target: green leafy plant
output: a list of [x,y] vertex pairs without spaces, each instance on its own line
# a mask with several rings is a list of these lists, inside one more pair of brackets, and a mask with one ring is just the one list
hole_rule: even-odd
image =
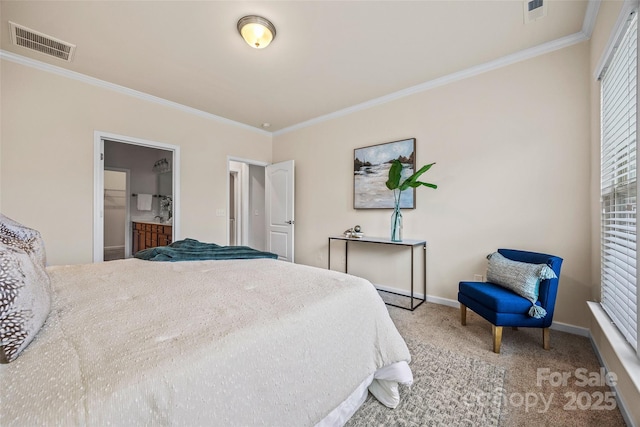
[[391,241],[402,241],[402,215],[400,209],[400,198],[402,191],[412,188],[416,188],[420,186],[425,186],[434,189],[438,189],[436,184],[419,181],[420,176],[430,169],[436,163],[427,164],[401,182],[403,166],[400,161],[397,159],[393,161],[389,171],[389,176],[386,182],[387,188],[393,191],[394,199],[394,210],[391,221]]
[[397,159],[393,161],[389,171],[389,177],[386,183],[387,188],[393,191],[394,199],[394,210],[391,221],[391,241],[402,241],[402,215],[400,209],[400,198],[402,191],[412,188],[416,188],[420,186],[425,186],[434,189],[438,189],[436,184],[419,181],[420,176],[431,168],[436,163],[427,164],[401,182],[403,166],[400,161]]
[[397,194],[409,188],[416,188],[420,186],[425,186],[430,188],[437,189],[437,185],[435,184],[419,181],[419,177],[431,168],[435,163],[428,164],[424,166],[403,181],[401,183],[403,165],[399,160],[394,160],[389,171],[389,176],[386,185],[388,189],[393,190]]

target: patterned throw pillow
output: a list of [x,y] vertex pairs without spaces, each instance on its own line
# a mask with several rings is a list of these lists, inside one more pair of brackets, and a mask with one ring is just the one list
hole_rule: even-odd
[[510,260],[497,252],[488,255],[487,281],[502,286],[511,290],[529,300],[534,304],[538,298],[540,280],[556,278],[555,272],[546,264],[534,264]]
[[50,311],[50,281],[45,269],[46,263],[44,246],[39,232],[23,226],[0,214],[0,363],[7,363],[16,359],[20,353],[33,339],[44,323]]

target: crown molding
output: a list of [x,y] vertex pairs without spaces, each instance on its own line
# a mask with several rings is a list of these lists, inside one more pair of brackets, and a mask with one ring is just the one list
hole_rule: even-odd
[[[574,45],[587,40],[591,37],[595,24],[601,0],[589,0],[581,31],[568,36],[511,54],[504,57],[435,79],[380,97],[361,103],[272,132],[267,131],[161,98],[49,64],[6,51],[0,49],[0,58],[44,71],[59,75],[150,102],[170,107],[178,110],[264,135],[277,136],[384,104],[491,71]],[[639,0],[625,0],[625,4],[636,3]]]
[[341,117],[360,111],[384,104],[406,97],[424,92],[442,86],[478,75],[539,56],[577,44],[589,39],[588,35],[581,30],[580,32],[514,53],[492,61],[457,72],[420,84],[362,103],[302,122],[273,132],[274,137],[280,135],[297,130],[323,122]]
[[264,135],[271,135],[271,133],[246,124],[209,113],[171,101],[142,92],[119,85],[102,80],[80,73],[36,60],[4,50],[0,50],[0,60],[5,60],[36,69],[42,71],[47,72],[95,86],[149,102],[179,110],[183,112],[221,123],[237,127]]
[[594,80],[599,80],[602,76],[606,68],[609,64],[613,56],[614,51],[624,34],[627,27],[627,23],[632,13],[637,10],[640,5],[639,0],[624,0],[624,1],[615,24],[606,45],[594,70]]
[[601,0],[589,0],[583,24],[581,32],[590,38],[593,32],[596,22]]

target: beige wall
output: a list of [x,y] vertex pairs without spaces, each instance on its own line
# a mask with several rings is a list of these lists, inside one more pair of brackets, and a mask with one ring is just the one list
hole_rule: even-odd
[[[390,210],[356,210],[352,209],[353,173],[353,148],[413,137],[417,138],[417,164],[438,162],[423,178],[440,186],[438,190],[418,189],[416,211],[404,210],[405,238],[425,238],[428,242],[427,295],[456,300],[458,282],[486,272],[485,256],[500,246],[551,253],[564,258],[555,321],[588,328],[588,314],[584,303],[591,295],[590,260],[590,195],[588,186],[590,170],[589,99],[589,43],[578,45],[343,117],[274,137],[273,161],[296,159],[296,260],[301,263],[325,267],[327,252],[327,236],[339,234],[351,225],[360,224],[368,236],[389,236]],[[369,280],[380,282],[376,276],[397,268],[400,261],[395,259],[368,262]]]
[[253,131],[201,117],[77,81],[6,61],[1,61],[2,112],[1,123],[1,178],[2,210],[5,215],[41,231],[47,246],[49,264],[82,263],[92,261],[93,199],[94,185],[93,178],[94,130],[176,145],[181,149],[181,236],[226,244],[226,217],[215,217],[215,209],[226,209],[227,155],[270,162],[272,149],[270,135]]

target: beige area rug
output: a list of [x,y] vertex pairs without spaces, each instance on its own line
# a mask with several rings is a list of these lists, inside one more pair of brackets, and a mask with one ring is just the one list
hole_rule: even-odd
[[[411,367],[414,374],[425,369],[439,370],[432,366],[442,363],[458,367],[449,378],[442,376],[440,381],[456,385],[460,379],[450,378],[460,375],[471,388],[479,386],[467,371],[484,369],[482,376],[490,376],[493,368],[504,372],[503,395],[500,406],[499,427],[560,426],[624,427],[625,423],[616,402],[600,398],[616,394],[608,385],[583,384],[578,375],[579,371],[597,377],[600,372],[600,365],[588,338],[554,330],[551,331],[551,350],[545,351],[542,347],[542,334],[540,329],[522,328],[516,331],[504,328],[501,353],[496,355],[491,349],[491,324],[470,310],[467,315],[467,326],[461,326],[459,309],[426,302],[413,312],[389,306],[391,317],[408,344],[413,358]],[[393,411],[374,402],[384,414],[378,419],[373,416],[369,419],[370,426],[429,426],[434,425],[467,426],[496,425],[482,422],[466,422],[463,415],[455,421],[438,421],[424,408],[422,419],[412,417],[403,405]],[[419,407],[436,396],[426,387],[418,386],[411,389],[401,389],[401,400],[410,394],[426,393],[423,397],[414,396],[412,402]],[[565,375],[568,379],[561,384],[554,383],[551,378]],[[465,410],[457,413],[473,414],[462,400],[457,404]],[[445,410],[450,403],[431,403]],[[351,422],[363,419],[358,411]],[[439,398],[448,398],[446,390]],[[365,426],[364,421],[360,422],[352,425]],[[370,410],[368,402],[363,411]],[[441,387],[436,380],[434,387]],[[498,408],[493,407],[494,415]],[[482,400],[487,396],[480,394]],[[442,360],[448,358],[456,361]]]
[[410,388],[401,386],[401,402],[395,410],[389,410],[370,395],[362,407],[349,421],[346,425],[352,427],[387,426],[499,426],[505,369],[471,357],[468,357],[437,348],[429,344],[407,339],[407,344],[412,356],[411,368],[414,376],[414,383]]

